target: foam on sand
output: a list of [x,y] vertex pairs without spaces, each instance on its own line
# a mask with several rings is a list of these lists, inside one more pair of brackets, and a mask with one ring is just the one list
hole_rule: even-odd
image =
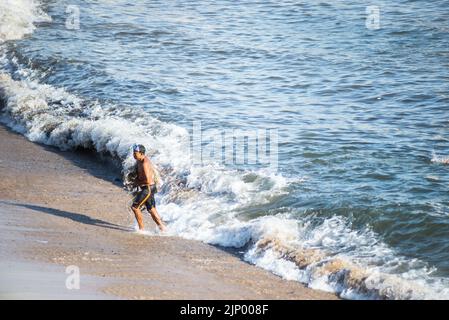
[[[190,138],[188,130],[177,125],[160,121],[139,108],[89,101],[68,92],[64,89],[41,83],[37,80],[36,71],[19,64],[15,58],[6,53],[0,44],[0,120],[9,127],[22,134],[32,141],[54,146],[63,150],[85,148],[111,158],[120,164],[125,178],[133,171],[135,162],[130,147],[135,143],[146,145],[153,161],[160,169],[163,182],[158,198],[159,211],[164,221],[168,221],[170,234],[227,247],[243,248],[245,260],[275,273],[286,279],[302,282],[313,288],[335,292],[346,298],[405,299],[447,298],[449,294],[448,280],[430,276],[433,271],[422,262],[401,257],[379,239],[378,235],[368,228],[356,232],[346,218],[336,216],[317,222],[310,218],[298,218],[297,212],[288,212],[274,215],[264,209],[264,205],[270,204],[273,198],[288,193],[291,184],[301,182],[301,177],[287,179],[280,175],[266,172],[262,170],[244,171],[232,169],[216,164],[196,167],[188,156],[190,148]],[[13,10],[3,14],[0,19],[5,22],[0,32],[3,40],[18,39],[33,31],[34,23],[45,17],[40,10],[36,2],[21,0],[17,8],[29,5],[22,16],[14,18]],[[261,208],[257,218],[251,219],[237,214],[252,206]]]

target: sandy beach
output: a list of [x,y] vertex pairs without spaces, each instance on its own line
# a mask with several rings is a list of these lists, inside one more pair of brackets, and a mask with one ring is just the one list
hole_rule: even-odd
[[[237,252],[232,252],[196,241],[175,237],[137,234],[133,229],[134,219],[127,207],[130,197],[121,187],[120,174],[116,169],[98,160],[88,152],[67,152],[29,142],[26,138],[2,126],[0,130],[0,281],[0,298],[5,299],[228,299],[336,299],[335,295],[310,289],[297,282],[287,281],[243,261]],[[65,288],[66,267],[73,265],[80,268],[80,290],[69,290]],[[150,217],[145,215],[146,228],[153,230],[155,226]]]

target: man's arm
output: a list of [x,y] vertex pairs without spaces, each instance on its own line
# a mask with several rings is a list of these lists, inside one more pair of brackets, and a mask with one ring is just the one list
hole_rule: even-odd
[[139,171],[139,167],[138,169],[139,164],[137,164],[136,172],[136,176],[134,180],[134,186],[140,186],[143,182],[141,178],[140,179]]

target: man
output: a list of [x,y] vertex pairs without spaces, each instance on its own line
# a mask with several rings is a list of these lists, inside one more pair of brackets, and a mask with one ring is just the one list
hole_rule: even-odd
[[155,173],[150,161],[145,155],[145,147],[142,145],[133,145],[133,155],[137,162],[137,178],[135,183],[139,188],[140,190],[135,198],[131,207],[135,215],[140,230],[144,230],[142,215],[140,208],[144,205],[161,231],[165,231],[165,226],[160,217],[156,209],[154,194],[157,192],[155,180]]

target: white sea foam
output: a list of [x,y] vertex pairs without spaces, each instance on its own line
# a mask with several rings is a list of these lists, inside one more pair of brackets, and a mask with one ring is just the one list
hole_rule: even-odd
[[[132,144],[139,143],[146,145],[153,160],[162,171],[164,184],[158,197],[160,214],[169,225],[167,235],[176,235],[222,246],[246,249],[244,260],[266,269],[286,279],[302,282],[313,288],[334,292],[345,298],[402,299],[445,298],[449,296],[447,280],[431,276],[432,270],[419,260],[406,260],[379,240],[378,235],[368,228],[355,232],[346,218],[334,216],[317,223],[310,219],[298,220],[292,213],[273,215],[261,211],[258,218],[246,219],[237,213],[247,207],[270,203],[272,197],[287,192],[291,181],[281,176],[262,171],[252,172],[243,172],[216,165],[193,166],[189,158],[190,138],[187,130],[175,125],[162,122],[149,116],[141,117],[144,111],[123,106],[107,105],[86,101],[60,88],[39,83],[33,75],[34,71],[20,66],[14,58],[8,58],[2,52],[0,62],[0,92],[1,121],[34,141],[65,149],[88,148],[120,160],[125,177],[135,163],[131,151]],[[1,29],[3,40],[16,39],[33,30],[33,23],[41,15],[34,1],[19,1],[21,6],[32,3],[28,18],[21,17],[23,28],[19,33],[17,21],[4,15],[0,18],[15,26]],[[1,70],[6,63],[14,65],[18,79],[14,80],[9,73]],[[152,235],[157,233],[145,231],[143,235]],[[250,174],[252,179],[244,179]]]
[[35,30],[35,23],[51,21],[51,18],[41,10],[39,1],[31,0],[2,0],[0,3],[0,43],[9,40],[15,40],[23,38],[25,35],[30,34]]
[[[318,227],[307,223],[299,225],[294,240],[282,239],[278,235],[270,236],[263,235],[245,255],[245,259],[259,266],[267,269],[287,279],[299,281],[307,284],[311,288],[338,293],[341,297],[351,299],[448,299],[449,295],[448,279],[429,276],[435,270],[430,270],[421,262],[417,260],[409,260],[397,254],[382,242],[378,241],[378,237],[368,229],[357,232],[350,229],[346,220],[341,217],[336,216],[325,220]],[[285,225],[285,218],[278,222]],[[283,226],[280,230],[286,230]]]
[[432,154],[431,162],[435,163],[444,164],[449,164],[449,156],[442,156],[438,155],[435,153]]

